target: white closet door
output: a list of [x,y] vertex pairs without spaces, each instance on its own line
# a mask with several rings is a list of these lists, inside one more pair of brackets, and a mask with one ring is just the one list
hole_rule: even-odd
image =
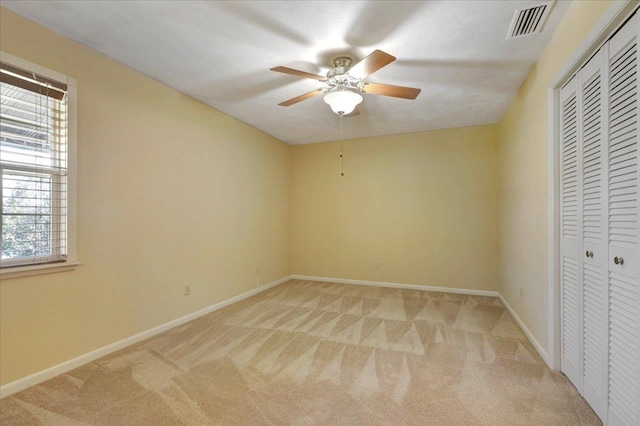
[[562,370],[578,389],[582,389],[582,348],[583,334],[581,306],[581,277],[579,253],[581,249],[580,232],[582,219],[579,214],[581,210],[580,176],[579,172],[581,159],[578,152],[579,130],[578,119],[581,106],[578,100],[578,79],[576,75],[561,91],[561,245],[562,259],[561,263],[562,291],[561,295],[562,331]]
[[582,220],[581,236],[582,240],[581,263],[582,270],[583,356],[583,396],[601,418],[606,419],[608,403],[607,375],[608,365],[608,314],[607,269],[608,259],[607,228],[607,182],[606,178],[607,160],[607,132],[606,85],[607,77],[603,75],[604,63],[604,53],[601,49],[582,69],[579,74],[579,81],[578,99],[582,107],[582,112],[579,116],[579,127],[582,135],[579,141],[582,163],[582,178],[581,182],[582,208],[581,212]]
[[623,27],[609,42],[609,151],[608,155],[609,211],[608,223],[609,229],[609,392],[609,424],[640,425],[640,292],[639,285],[640,263],[638,216],[638,169],[638,49],[637,42],[640,29],[640,19],[637,15]]

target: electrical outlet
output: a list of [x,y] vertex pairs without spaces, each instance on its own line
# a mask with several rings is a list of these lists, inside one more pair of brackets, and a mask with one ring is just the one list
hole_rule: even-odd
[[381,270],[381,263],[380,261],[376,261],[375,264],[375,268],[379,270],[380,268]]
[[190,285],[184,285],[184,295],[187,296],[191,294],[191,292]]

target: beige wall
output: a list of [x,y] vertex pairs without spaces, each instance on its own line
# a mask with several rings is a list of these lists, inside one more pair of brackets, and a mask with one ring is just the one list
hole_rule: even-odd
[[[79,258],[86,263],[75,271],[34,277],[3,280],[0,284],[0,383],[5,384],[257,287],[256,266],[261,266],[261,284],[290,274],[289,198],[291,163],[289,146],[263,133],[4,9],[0,9],[0,49],[78,79],[79,83],[79,233]],[[184,297],[182,285],[190,283],[192,295]]]
[[[497,290],[497,151],[495,126],[474,127],[350,140],[344,142],[344,177],[340,177],[339,142],[294,146],[293,151],[292,196],[292,273],[301,275],[488,290]],[[375,269],[375,261],[381,261],[381,269]]]
[[[499,290],[542,346],[548,346],[548,234],[547,230],[548,212],[548,85],[612,3],[608,1],[574,1],[557,30],[498,125],[500,185],[499,234]],[[524,294],[520,298],[520,289]]]

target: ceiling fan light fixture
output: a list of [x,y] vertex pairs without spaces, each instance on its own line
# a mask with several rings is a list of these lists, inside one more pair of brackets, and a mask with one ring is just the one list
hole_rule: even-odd
[[362,102],[363,98],[360,94],[349,90],[338,90],[327,94],[324,98],[324,101],[330,106],[334,113],[341,115],[349,115],[356,107],[356,106]]

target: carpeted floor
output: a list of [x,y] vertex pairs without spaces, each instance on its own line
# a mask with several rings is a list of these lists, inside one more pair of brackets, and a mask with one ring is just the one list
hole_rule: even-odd
[[309,425],[490,425],[513,424],[546,425],[602,424],[564,375],[549,370],[497,298],[292,280],[233,305],[166,332],[0,401],[0,425],[30,424],[205,425],[211,424],[236,425]]

